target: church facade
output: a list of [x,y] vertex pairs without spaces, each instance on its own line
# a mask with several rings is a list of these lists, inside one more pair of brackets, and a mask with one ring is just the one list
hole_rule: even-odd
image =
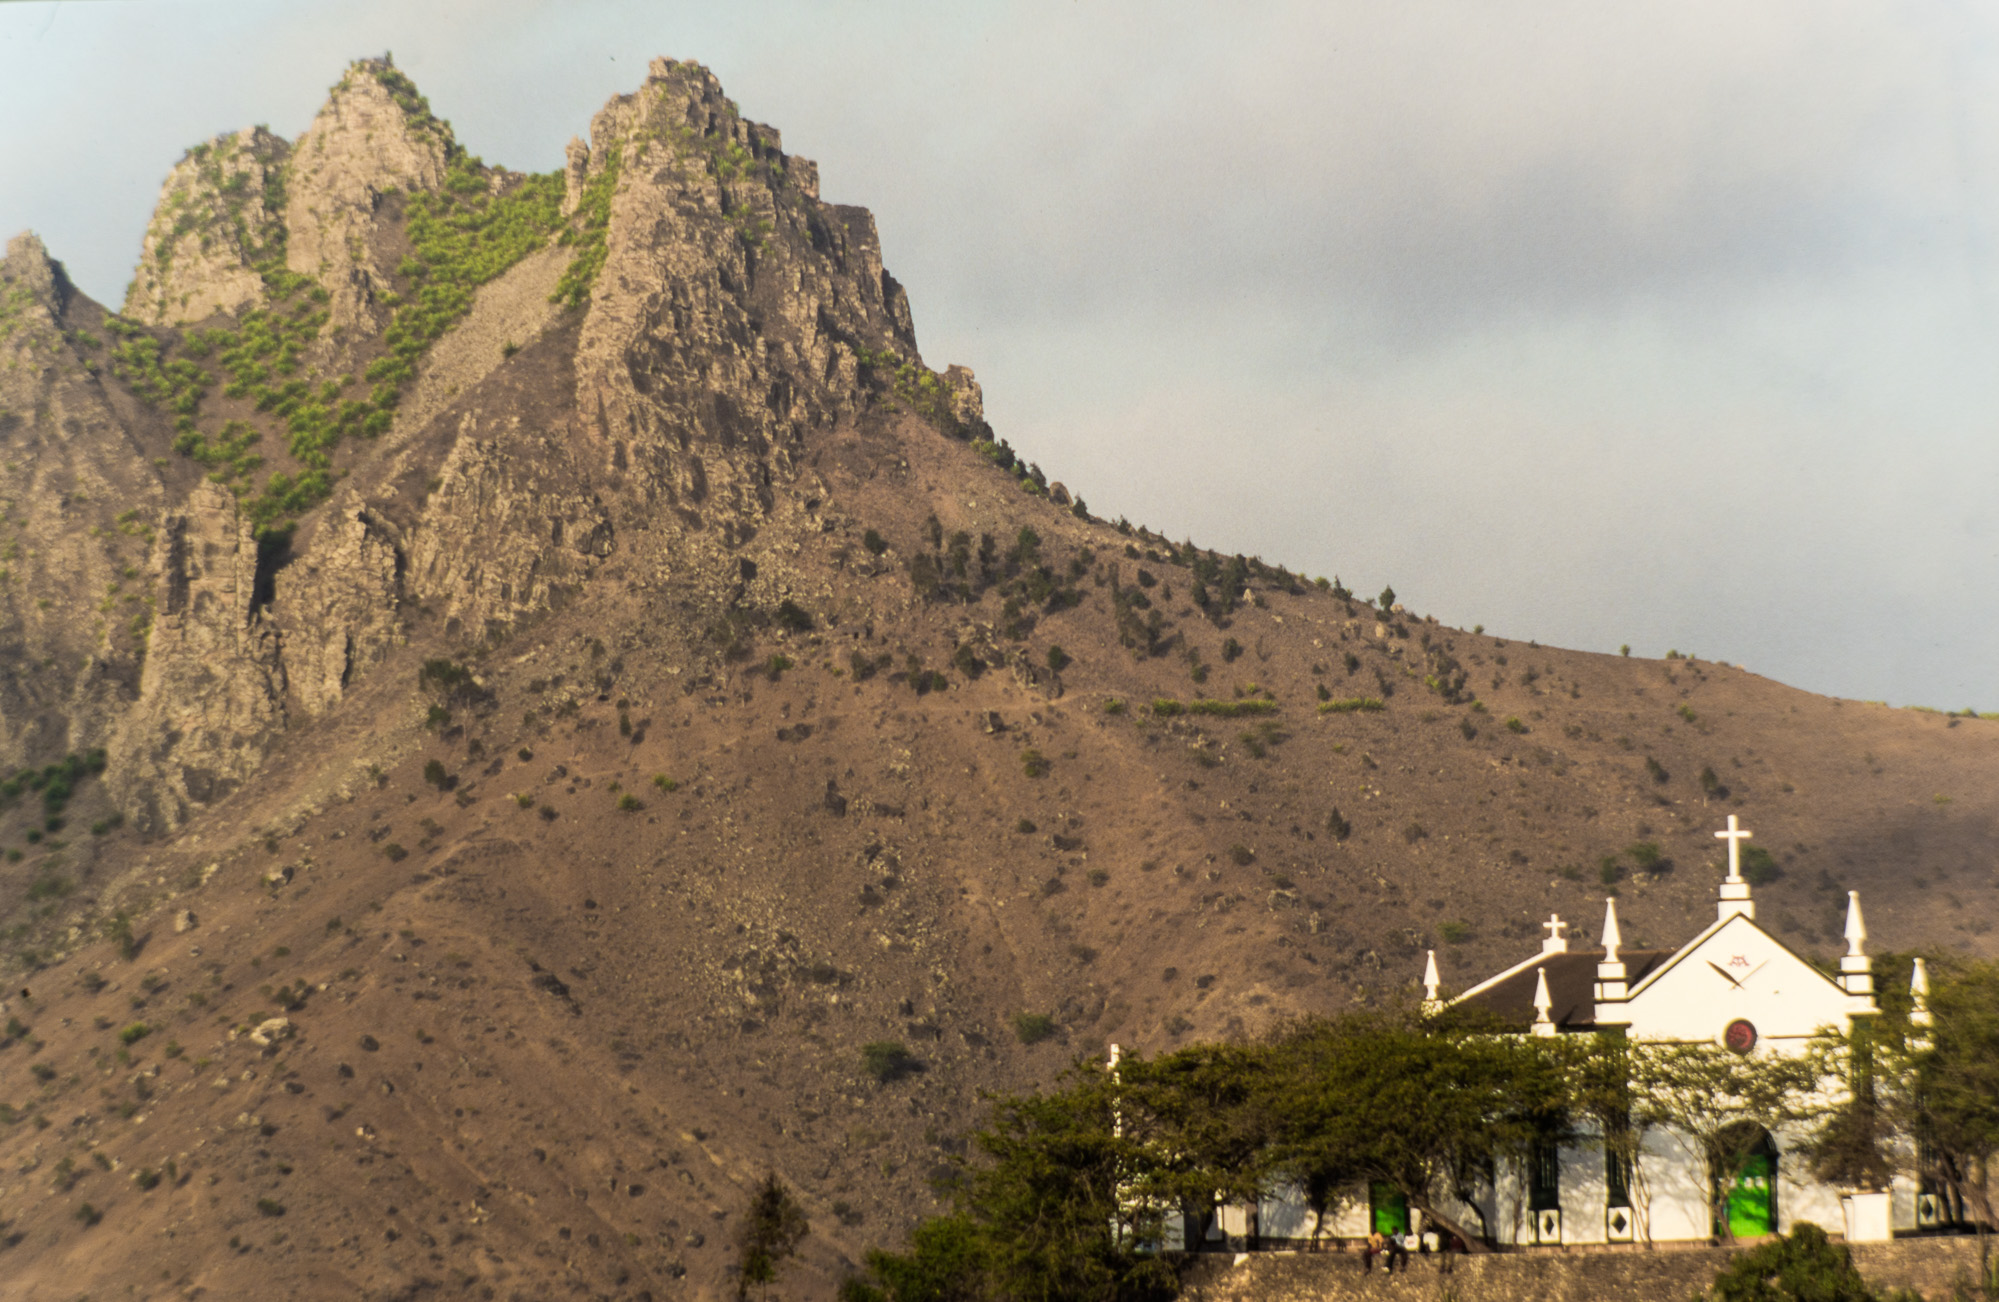
[[[1424,974],[1427,1012],[1458,1006],[1482,1009],[1523,1035],[1544,1036],[1613,1032],[1638,1042],[1718,1044],[1743,1055],[1801,1055],[1824,1029],[1849,1033],[1857,1020],[1878,1016],[1858,895],[1849,892],[1845,955],[1836,978],[1820,970],[1757,924],[1751,885],[1741,874],[1741,841],[1750,835],[1732,814],[1719,837],[1729,845],[1729,873],[1720,887],[1716,920],[1674,951],[1623,947],[1614,898],[1608,901],[1599,948],[1572,946],[1565,922],[1551,915],[1540,951],[1445,1002],[1433,950]],[[1495,1169],[1475,1207],[1445,1201],[1439,1208],[1463,1225],[1485,1226],[1501,1245],[1547,1245],[1708,1240],[1715,1232],[1706,1163],[1692,1138],[1660,1130],[1647,1131],[1636,1162],[1628,1165],[1607,1154],[1601,1135],[1587,1129],[1551,1138],[1522,1169]],[[1933,1222],[1938,1208],[1900,1175],[1890,1191],[1857,1198],[1815,1180],[1802,1150],[1808,1136],[1779,1124],[1761,1131],[1724,1201],[1730,1230],[1737,1238],[1785,1232],[1807,1220],[1852,1239],[1880,1239]],[[1296,1195],[1279,1190],[1256,1208],[1253,1235],[1267,1243],[1423,1230],[1390,1193],[1351,1197],[1321,1224]],[[1918,1020],[1927,1020],[1920,960],[1915,974]],[[1251,1208],[1230,1209],[1247,1229]],[[1825,1087],[1844,1094],[1843,1079]]]

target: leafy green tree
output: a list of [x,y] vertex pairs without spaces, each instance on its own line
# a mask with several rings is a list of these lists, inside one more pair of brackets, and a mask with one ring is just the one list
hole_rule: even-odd
[[1929,961],[1931,1027],[1911,1025],[1908,986],[1912,955],[1877,957],[1883,1014],[1875,1031],[1875,1072],[1883,1108],[1896,1127],[1917,1137],[1930,1162],[1923,1175],[1943,1185],[1974,1220],[1990,1225],[1995,1222],[1995,1208],[1986,1176],[1999,1152],[1999,963],[1937,957]]
[[1883,1055],[1876,1052],[1879,1019],[1869,1018],[1855,1022],[1850,1033],[1827,1030],[1814,1037],[1809,1050],[1818,1079],[1846,1081],[1845,1097],[1824,1110],[1807,1150],[1814,1175],[1822,1182],[1847,1189],[1886,1190],[1895,1171],[1886,1148],[1891,1128],[1880,1085]]
[[973,1218],[963,1213],[924,1220],[912,1233],[909,1251],[900,1254],[872,1248],[865,1255],[866,1274],[847,1279],[839,1290],[840,1302],[976,1302],[983,1297],[985,1239]]
[[1117,1077],[1098,1064],[1082,1064],[1071,1074],[1071,1087],[1059,1094],[998,1100],[991,1125],[976,1140],[987,1162],[971,1177],[966,1206],[985,1227],[985,1265],[991,1296],[1031,1302],[1052,1302],[1056,1299],[1097,1299],[1105,1302],[1170,1297],[1178,1285],[1173,1268],[1146,1247],[1162,1241],[1166,1210],[1148,1170],[1147,1138],[1126,1134],[1120,1105],[1124,1091]]
[[1272,1165],[1310,1190],[1332,1189],[1355,1182],[1390,1184],[1431,1222],[1477,1248],[1487,1238],[1439,1207],[1442,1197],[1471,1190],[1494,1163],[1523,1160],[1538,1141],[1565,1128],[1569,1104],[1568,1081],[1558,1042],[1491,1034],[1492,1027],[1468,1019],[1425,1024],[1394,1016],[1351,1017],[1304,1026],[1291,1040],[1278,1110],[1285,1120]]
[[1276,1174],[1272,1161],[1280,1131],[1282,1050],[1265,1045],[1205,1044],[1192,1046],[1153,1061],[1132,1057],[1120,1064],[1121,1117],[1125,1132],[1145,1145],[1141,1179],[1149,1195],[1163,1204],[1193,1212],[1190,1222],[1214,1202],[1256,1201]]
[[1152,1249],[1163,1237],[1166,1205],[1154,1165],[1162,1133],[1129,1098],[1122,1077],[1099,1064],[1084,1062],[1069,1071],[1061,1089],[1042,1095],[994,1098],[992,1120],[975,1138],[979,1158],[957,1190],[955,1212],[919,1225],[906,1253],[869,1252],[866,1273],[842,1286],[843,1302],[1154,1302],[1177,1291],[1176,1270]]

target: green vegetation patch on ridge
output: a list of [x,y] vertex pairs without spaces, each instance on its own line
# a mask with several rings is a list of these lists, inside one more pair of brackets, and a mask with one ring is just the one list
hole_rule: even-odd
[[[390,299],[394,312],[382,338],[387,351],[366,370],[367,393],[354,397],[355,376],[324,377],[306,364],[307,351],[327,324],[327,291],[286,267],[283,228],[252,254],[266,290],[265,304],[246,312],[235,326],[189,332],[177,345],[115,315],[106,324],[118,341],[111,350],[112,369],[142,397],[174,414],[176,450],[207,469],[210,477],[242,501],[259,537],[284,533],[299,515],[329,498],[337,476],[332,451],[346,438],[374,438],[390,428],[396,407],[427,349],[469,313],[476,291],[543,245],[558,228],[571,243],[576,227],[563,228],[561,172],[538,174],[501,187],[480,159],[459,147],[406,77],[391,68],[374,71],[416,129],[444,139],[448,171],[439,192],[410,195],[404,219],[411,249],[396,270],[409,284],[408,294]],[[258,447],[265,431],[238,419],[207,430],[197,421],[201,402],[218,377],[228,398],[246,399],[280,423],[296,471],[274,470],[259,488],[254,477],[265,463]],[[595,263],[585,268],[582,294],[602,257],[602,231],[615,174],[586,205],[580,259],[590,256],[594,221]],[[228,216],[242,234],[241,200],[223,180],[218,166],[212,179],[234,201]],[[276,168],[263,199],[273,211],[284,203],[282,177]],[[563,284],[573,288],[574,265]]]
[[549,299],[569,309],[580,308],[586,303],[607,255],[606,235],[612,202],[623,165],[624,142],[616,142],[608,149],[604,166],[587,181],[580,196],[574,222],[563,230],[558,243],[575,247],[576,251]]
[[1197,699],[1185,702],[1172,698],[1158,698],[1152,704],[1152,711],[1156,716],[1169,717],[1185,714],[1192,714],[1231,718],[1274,714],[1279,708],[1276,701],[1265,699],[1224,700],[1216,699]]
[[1317,707],[1320,714],[1381,711],[1386,707],[1382,699],[1374,697],[1357,697],[1331,700],[1322,703]]

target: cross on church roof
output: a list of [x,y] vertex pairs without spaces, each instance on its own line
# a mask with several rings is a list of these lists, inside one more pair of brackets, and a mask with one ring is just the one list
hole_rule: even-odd
[[1728,843],[1729,859],[1728,880],[1732,882],[1741,881],[1740,864],[1741,841],[1754,835],[1751,831],[1739,828],[1737,815],[1729,814],[1727,830],[1714,833],[1717,839],[1725,839]]
[[1541,925],[1549,934],[1543,943],[1544,952],[1567,952],[1567,940],[1564,934],[1569,924],[1561,920],[1557,914],[1551,913],[1549,920]]

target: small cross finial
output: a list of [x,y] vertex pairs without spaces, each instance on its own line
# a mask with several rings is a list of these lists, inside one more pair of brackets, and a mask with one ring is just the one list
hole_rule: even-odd
[[1560,919],[1557,914],[1551,913],[1549,920],[1540,926],[1549,933],[1543,944],[1544,952],[1566,952],[1567,940],[1564,934],[1569,925]]
[[1739,828],[1737,815],[1730,814],[1728,818],[1727,830],[1715,832],[1716,838],[1728,840],[1729,860],[1728,879],[1731,883],[1742,881],[1740,869],[1740,853],[1741,841],[1754,835],[1751,831]]

